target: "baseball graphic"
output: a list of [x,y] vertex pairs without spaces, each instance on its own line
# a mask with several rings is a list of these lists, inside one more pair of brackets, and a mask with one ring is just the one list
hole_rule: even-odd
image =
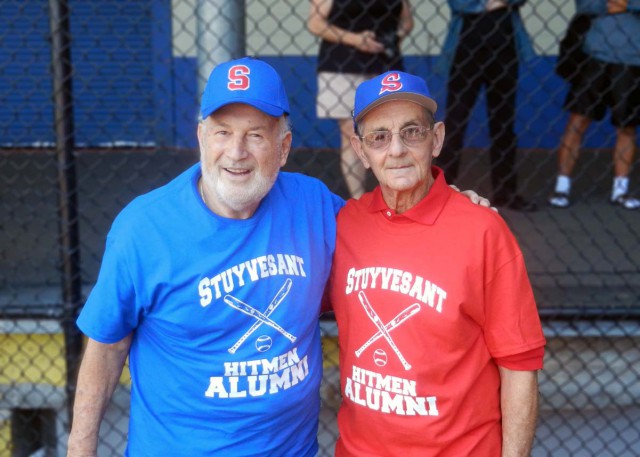
[[382,349],[376,349],[374,352],[373,356],[375,364],[382,367],[383,365],[384,367],[387,363],[387,356],[386,352]]
[[256,344],[255,342],[256,349],[260,352],[264,352],[270,349],[272,345],[272,338],[266,335],[260,335],[256,340]]

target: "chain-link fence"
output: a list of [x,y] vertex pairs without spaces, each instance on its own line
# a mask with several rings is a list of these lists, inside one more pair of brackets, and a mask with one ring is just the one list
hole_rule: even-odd
[[[165,183],[199,159],[195,134],[199,98],[206,76],[215,63],[245,54],[262,57],[279,71],[289,92],[295,144],[286,169],[316,176],[342,197],[357,193],[347,180],[358,172],[342,150],[338,116],[323,116],[317,106],[320,39],[307,29],[312,5],[305,0],[251,0],[232,2],[209,0],[77,1],[4,1],[0,10],[0,204],[2,208],[0,258],[0,456],[65,455],[69,406],[81,341],[72,322],[96,278],[107,232],[116,213],[135,196]],[[505,201],[501,213],[516,235],[523,250],[548,340],[544,371],[540,374],[541,413],[533,454],[537,456],[635,456],[640,448],[640,343],[640,211],[629,211],[609,203],[618,137],[610,116],[589,125],[580,145],[582,153],[573,173],[570,208],[550,208],[546,202],[556,183],[558,152],[569,116],[563,106],[570,85],[554,72],[560,42],[575,11],[574,1],[530,0],[517,11],[532,45],[531,59],[519,53],[512,122],[518,149],[507,175],[517,175],[516,193],[539,209],[514,208],[513,200]],[[446,38],[455,18],[447,1],[411,1],[412,28],[402,34],[401,51],[406,71],[425,77],[439,105],[437,120],[442,120],[456,101],[447,94],[454,65],[461,65],[462,89],[476,83],[454,50],[449,73],[439,72],[440,59],[451,50]],[[457,185],[497,199],[495,171],[505,159],[491,154],[496,117],[509,124],[509,117],[489,111],[491,80],[466,112],[468,124],[459,151],[445,149],[442,157],[458,155]],[[323,320],[325,363],[320,430],[321,455],[331,455],[336,436],[335,413],[340,400],[335,323]],[[101,429],[100,455],[120,455],[126,443],[129,385],[125,372]],[[361,14],[376,17],[374,2],[358,2]],[[511,29],[485,32],[515,40],[517,26]],[[637,170],[630,169],[631,194],[640,179]],[[472,14],[461,23],[464,31],[479,15]],[[358,184],[371,189],[370,175]],[[446,130],[454,136],[459,119]]]

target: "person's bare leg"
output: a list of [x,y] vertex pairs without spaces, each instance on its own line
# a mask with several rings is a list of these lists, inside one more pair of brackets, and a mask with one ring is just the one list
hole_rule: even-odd
[[358,198],[365,192],[366,169],[351,147],[350,138],[354,132],[352,119],[342,119],[338,121],[340,127],[341,139],[341,150],[340,154],[341,160],[341,170],[351,197]]
[[569,195],[571,188],[571,176],[579,155],[584,134],[591,121],[588,117],[575,113],[570,113],[558,150],[558,172],[553,193],[549,198],[549,204],[554,207],[559,208],[567,208],[571,203]]
[[635,127],[616,127],[617,138],[613,153],[614,176],[610,200],[626,209],[640,209],[640,201],[639,199],[628,196],[629,188],[629,178],[635,154],[636,146],[636,132]]
[[636,143],[636,131],[635,127],[618,127],[616,130],[617,135],[615,147],[613,153],[613,160],[615,177],[624,177],[629,176],[635,155]]
[[558,175],[571,176],[579,155],[583,137],[586,130],[591,122],[590,118],[580,114],[574,113],[570,113],[568,121],[558,149]]

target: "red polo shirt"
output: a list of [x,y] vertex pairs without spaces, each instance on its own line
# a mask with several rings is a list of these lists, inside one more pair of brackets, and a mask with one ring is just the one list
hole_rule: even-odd
[[409,211],[399,214],[388,208],[378,187],[358,200],[350,200],[338,215],[338,236],[329,293],[337,319],[340,350],[341,385],[343,400],[338,416],[340,436],[336,448],[336,456],[499,456],[501,452],[500,380],[496,361],[505,360],[508,368],[541,369],[545,341],[521,251],[506,224],[497,213],[469,202],[467,198],[447,186],[442,171],[433,167],[435,181],[427,196]]

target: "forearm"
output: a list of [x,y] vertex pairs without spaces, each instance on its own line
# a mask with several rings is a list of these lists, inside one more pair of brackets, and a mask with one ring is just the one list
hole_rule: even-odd
[[310,3],[310,9],[307,21],[307,28],[312,34],[326,41],[335,42],[341,42],[347,31],[331,25],[328,21],[328,17],[332,6],[332,0],[312,0]]
[[530,455],[536,428],[538,412],[538,387],[536,371],[513,371],[499,366],[501,381],[501,403],[503,444],[502,449],[502,457],[525,457]]
[[131,335],[114,344],[103,344],[89,339],[79,372],[75,396],[72,427],[68,443],[68,457],[95,457],[97,452],[98,438],[101,421],[117,384],[130,347]]
[[328,19],[333,4],[333,0],[312,0],[310,6],[310,10],[307,22],[307,29],[314,35],[328,42],[344,44],[361,50],[367,52],[371,51],[367,48],[370,46],[366,41],[375,39],[375,34],[371,31],[357,32],[353,32],[331,24]]
[[339,27],[332,25],[325,21],[319,20],[313,22],[309,21],[308,25],[309,31],[313,34],[326,41],[330,42],[343,44],[354,47],[358,47],[363,38],[360,33],[353,33]]
[[403,39],[410,34],[412,30],[414,25],[413,20],[413,16],[410,5],[409,0],[403,0],[402,5],[402,9],[399,23],[398,28],[398,36]]

